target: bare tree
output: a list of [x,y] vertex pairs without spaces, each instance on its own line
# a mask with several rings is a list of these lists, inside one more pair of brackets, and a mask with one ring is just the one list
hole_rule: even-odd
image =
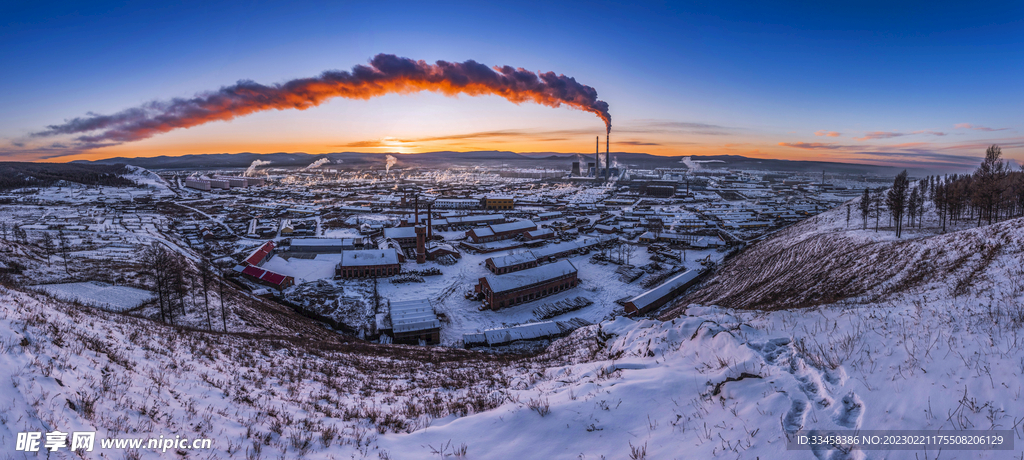
[[161,322],[167,323],[170,318],[169,309],[169,293],[167,288],[168,282],[167,282],[170,263],[170,258],[167,250],[161,246],[154,244],[142,252],[141,260],[145,268],[144,274],[151,279],[158,296],[158,303]]
[[52,234],[49,232],[44,232],[40,243],[45,252],[47,259],[47,263],[50,267],[51,258],[55,251],[55,243]]
[[869,216],[870,212],[871,199],[869,189],[865,188],[859,204],[859,209],[861,214],[862,220],[862,229],[866,231],[867,224],[867,220]]
[[915,218],[918,214],[919,208],[921,201],[919,188],[913,188],[909,196],[907,203],[907,212],[909,215],[909,222],[912,228],[914,226]]
[[69,261],[69,257],[71,250],[70,243],[65,233],[61,230],[58,234],[59,251],[63,260],[64,267],[67,275],[71,277]]

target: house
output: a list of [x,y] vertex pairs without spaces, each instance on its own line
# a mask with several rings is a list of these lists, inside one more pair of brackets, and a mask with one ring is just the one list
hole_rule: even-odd
[[499,275],[512,272],[535,267],[538,265],[536,257],[531,252],[528,251],[517,254],[512,254],[488,258],[485,261],[486,268],[493,273]]
[[625,305],[625,311],[627,315],[645,314],[663,306],[692,286],[699,280],[701,273],[695,270],[687,270],[672,277],[663,283],[639,295],[628,300]]
[[501,275],[489,275],[479,279],[479,283],[475,288],[475,292],[483,294],[486,304],[490,309],[495,310],[531,301],[575,287],[578,283],[578,271],[572,263],[566,260],[560,261],[524,270]]
[[507,239],[514,238],[527,232],[532,231],[537,229],[536,224],[529,220],[519,221],[501,224],[493,225],[483,228],[475,228],[467,231],[466,236],[475,243],[482,243]]
[[399,274],[401,270],[400,255],[396,249],[353,250],[342,251],[341,260],[336,268],[336,278],[351,278],[385,276],[391,276]]
[[260,268],[252,265],[248,265],[241,270],[241,274],[248,279],[253,281],[273,288],[278,290],[282,290],[295,284],[293,277],[283,275]]
[[268,241],[256,250],[245,259],[245,262],[250,265],[258,267],[262,266],[266,261],[273,257],[275,248],[273,241]]

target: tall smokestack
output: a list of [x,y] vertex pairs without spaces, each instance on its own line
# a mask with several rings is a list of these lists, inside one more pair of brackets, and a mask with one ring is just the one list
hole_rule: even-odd
[[419,224],[418,215],[419,206],[418,205],[418,196],[417,194],[414,200],[415,205],[414,212],[414,225],[418,225]]
[[599,147],[599,136],[596,136],[595,151],[594,175],[596,180],[600,176],[599,172],[600,170]]
[[430,240],[432,239],[432,206],[433,202],[429,202],[427,205],[427,239]]
[[610,143],[609,136],[610,138],[610,133],[606,135],[606,154],[605,177],[605,181],[608,181],[610,177]]

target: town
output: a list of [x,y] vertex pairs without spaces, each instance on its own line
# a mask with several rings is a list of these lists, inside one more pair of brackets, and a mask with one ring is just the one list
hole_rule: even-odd
[[[775,231],[839,205],[879,182],[874,176],[716,168],[713,163],[646,169],[592,161],[567,156],[563,170],[482,165],[436,169],[394,166],[391,158],[374,169],[350,169],[322,160],[305,167],[285,168],[256,164],[247,169],[150,171],[128,166],[138,187],[85,186],[71,183],[40,189],[17,189],[1,197],[5,234],[63,255],[64,265],[53,266],[51,284],[39,284],[49,292],[119,310],[145,309],[156,297],[145,276],[123,269],[150,245],[159,244],[218,267],[219,273],[252,295],[271,299],[346,334],[381,342],[504,350],[531,347],[585,326],[620,316],[650,315],[684,293],[730,256]],[[105,303],[96,291],[116,289],[118,301]]]

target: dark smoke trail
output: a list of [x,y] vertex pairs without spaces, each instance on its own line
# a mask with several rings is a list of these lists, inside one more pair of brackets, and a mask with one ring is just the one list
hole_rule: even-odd
[[448,96],[465,95],[498,95],[514,103],[533,102],[552,107],[564,105],[596,114],[605,122],[608,132],[612,126],[607,102],[597,100],[597,90],[579,83],[573,78],[551,72],[537,73],[507,66],[491,68],[471,60],[461,63],[438,61],[434,65],[386,54],[379,54],[370,60],[369,66],[357,65],[350,71],[326,71],[318,77],[298,79],[268,86],[244,80],[216,91],[200,94],[190,99],[176,98],[169,101],[155,101],[110,115],[91,114],[49,127],[33,136],[45,136],[101,132],[76,137],[82,143],[137,141],[179,128],[187,128],[218,120],[227,120],[265,110],[306,109],[317,106],[332,98],[367,99],[391,93],[405,94],[423,91],[439,92]]

